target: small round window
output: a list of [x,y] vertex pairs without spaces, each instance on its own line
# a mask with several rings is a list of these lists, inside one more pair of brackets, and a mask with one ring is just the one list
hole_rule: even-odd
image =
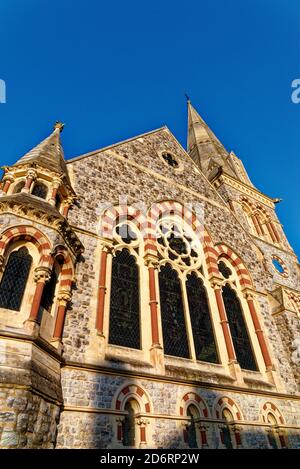
[[272,256],[272,264],[274,268],[277,272],[278,273],[286,277],[288,276],[288,273],[287,268],[285,264],[280,258],[276,256]]
[[278,272],[282,274],[284,273],[284,269],[280,262],[276,259],[273,259],[272,261],[273,265]]
[[167,164],[173,168],[178,168],[179,166],[179,164],[176,158],[173,154],[167,152],[163,152],[161,156]]

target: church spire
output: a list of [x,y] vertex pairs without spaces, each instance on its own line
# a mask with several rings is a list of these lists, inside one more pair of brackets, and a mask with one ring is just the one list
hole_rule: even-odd
[[28,152],[17,161],[14,165],[14,167],[19,167],[23,165],[37,166],[45,168],[50,171],[55,173],[61,177],[71,186],[65,161],[63,150],[60,139],[60,134],[65,126],[62,122],[56,121],[54,125],[54,130],[49,136]]
[[187,99],[188,111],[188,152],[194,161],[200,168],[205,175],[210,179],[217,171],[221,169],[228,174],[236,178],[238,176],[232,163],[230,155],[225,148],[192,105],[189,98]]

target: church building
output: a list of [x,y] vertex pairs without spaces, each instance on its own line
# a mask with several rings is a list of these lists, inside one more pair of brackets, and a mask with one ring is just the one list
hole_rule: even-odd
[[188,100],[188,142],[186,151],[166,126],[113,145],[65,161],[61,141],[62,123],[56,122],[52,134],[23,156],[16,155],[16,164],[4,167],[0,196],[0,448],[155,448],[172,449],[266,448],[273,449],[300,448],[300,271],[298,259],[288,241],[275,211],[278,200],[264,194],[253,185],[241,160],[225,148]]

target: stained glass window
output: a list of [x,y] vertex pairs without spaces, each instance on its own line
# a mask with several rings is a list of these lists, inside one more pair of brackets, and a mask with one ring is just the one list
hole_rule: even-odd
[[20,309],[25,289],[32,262],[32,258],[29,253],[26,247],[22,247],[17,251],[12,252],[9,257],[2,279],[0,286],[0,307],[12,310],[19,311]]
[[172,269],[170,265],[166,264],[159,273],[160,300],[162,321],[164,349],[165,354],[185,358],[189,358],[189,350],[187,338],[184,314],[182,298],[182,294],[180,282],[176,271]]
[[215,363],[219,362],[217,354],[214,336],[206,291],[200,278],[194,273],[193,273],[187,277],[186,287],[193,334],[196,357],[199,360]]
[[139,285],[139,273],[134,256],[129,254],[128,249],[124,249],[117,253],[112,262],[112,276],[111,289],[110,312],[109,337],[109,343],[111,344],[138,349],[140,348],[140,330]]
[[248,333],[240,303],[235,291],[227,284],[223,288],[222,294],[225,307],[233,343],[237,359],[242,369],[246,369],[254,371],[257,371],[257,367],[253,353]]
[[32,195],[36,196],[42,199],[46,199],[48,191],[48,187],[41,183],[35,183],[35,184],[32,191]]

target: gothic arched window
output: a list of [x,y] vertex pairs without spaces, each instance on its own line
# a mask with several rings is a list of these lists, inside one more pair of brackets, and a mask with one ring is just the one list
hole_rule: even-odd
[[46,185],[42,183],[38,182],[39,183],[35,183],[32,191],[32,195],[36,196],[42,199],[46,199],[48,191],[48,189]]
[[179,279],[176,271],[172,269],[170,265],[168,264],[162,267],[159,273],[159,279],[160,299],[162,323],[164,348],[165,354],[184,358],[189,358],[189,350],[187,338],[181,287]]
[[127,249],[117,252],[112,262],[112,274],[111,289],[110,312],[109,337],[109,343],[111,344],[138,349],[140,348],[140,316],[139,293],[139,270],[134,256],[129,254]]
[[187,276],[186,287],[193,335],[196,356],[197,360],[215,363],[219,362],[217,354],[216,347],[211,319],[206,291],[200,278],[194,273]]
[[135,416],[135,401],[131,400],[125,404],[125,408],[124,409],[127,413],[124,418],[122,429],[123,439],[123,445],[125,446],[134,447],[136,444],[136,439]]
[[21,306],[22,301],[32,262],[32,258],[29,253],[27,247],[23,247],[16,251],[12,252],[9,257],[0,285],[0,307],[12,310],[19,311]]
[[[227,423],[222,426],[221,433],[221,437],[223,445],[228,449],[233,449],[232,439],[231,434],[230,427],[228,423]],[[228,409],[224,409],[222,414],[222,418],[228,422],[233,421],[233,417],[231,413]]]
[[188,426],[187,427],[187,439],[188,447],[191,448],[198,448],[197,437],[197,432],[195,419],[199,418],[199,413],[197,408],[192,404],[188,406],[187,412],[187,416],[190,417],[190,422]]
[[235,291],[227,283],[223,288],[222,294],[225,307],[233,343],[237,359],[242,369],[257,371],[257,367],[251,345],[241,306],[240,302]]
[[25,185],[25,181],[24,180],[19,182],[15,185],[13,192],[14,193],[19,193],[21,192]]

